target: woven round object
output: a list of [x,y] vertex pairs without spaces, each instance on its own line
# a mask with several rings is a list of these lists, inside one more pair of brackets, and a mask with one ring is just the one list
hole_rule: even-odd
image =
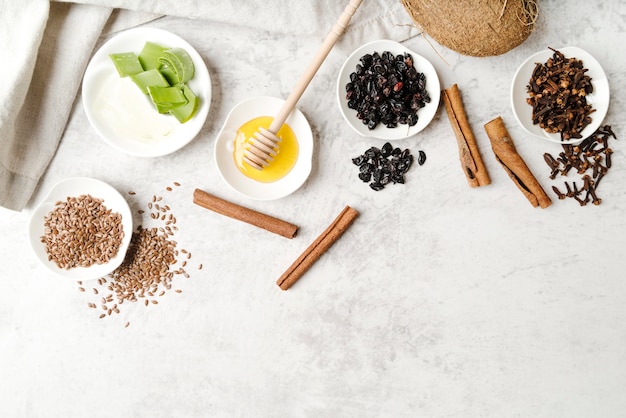
[[401,0],[405,8],[415,23],[421,27],[425,33],[442,45],[464,55],[481,57],[499,55],[509,51],[524,42],[533,30],[538,11],[537,4],[534,0]]

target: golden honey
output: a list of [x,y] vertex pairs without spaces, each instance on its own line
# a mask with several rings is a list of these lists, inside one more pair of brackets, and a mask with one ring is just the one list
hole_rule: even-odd
[[236,165],[240,172],[251,179],[261,182],[268,183],[276,181],[282,178],[289,173],[297,161],[299,149],[297,139],[293,130],[285,123],[276,134],[281,140],[279,145],[277,154],[267,167],[262,170],[259,170],[251,166],[243,160],[244,151],[247,145],[248,138],[249,138],[262,127],[268,129],[273,119],[272,117],[263,116],[251,120],[243,124],[238,130],[234,140],[234,146],[233,157]]

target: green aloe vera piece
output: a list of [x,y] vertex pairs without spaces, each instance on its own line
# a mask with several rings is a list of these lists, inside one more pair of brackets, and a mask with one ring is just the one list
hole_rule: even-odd
[[153,42],[147,41],[139,54],[138,58],[142,66],[146,70],[155,69],[159,69],[161,65],[159,59],[168,48],[161,45]]
[[145,94],[149,94],[148,88],[149,86],[168,87],[170,86],[165,78],[158,69],[151,69],[130,76],[132,80],[141,90]]
[[190,120],[194,116],[197,111],[199,107],[200,100],[185,83],[182,87],[183,94],[187,100],[186,105],[178,106],[169,110],[169,111],[180,123],[184,123]]
[[195,71],[195,67],[189,54],[182,48],[176,47],[164,51],[159,59],[160,65],[167,67],[162,69],[163,74],[171,85],[182,84],[193,78]]
[[167,64],[163,63],[160,67],[159,70],[161,73],[166,79],[170,85],[175,85],[179,83],[173,82],[173,81],[177,80],[177,76],[175,72],[171,69],[169,67]]
[[148,95],[159,113],[173,115],[181,124],[189,121],[196,114],[201,101],[185,83],[195,76],[195,67],[189,54],[183,48],[169,48],[153,42],[147,41],[139,54],[132,52],[115,53],[109,55],[121,77],[129,77],[143,93]]
[[183,89],[177,86],[171,87],[148,86],[148,91],[151,99],[159,112],[160,113],[168,113],[171,109],[187,104],[187,99],[183,93]]
[[127,52],[123,53],[114,53],[109,55],[113,62],[120,76],[124,77],[136,74],[144,71],[143,67],[139,61],[137,54],[133,52]]

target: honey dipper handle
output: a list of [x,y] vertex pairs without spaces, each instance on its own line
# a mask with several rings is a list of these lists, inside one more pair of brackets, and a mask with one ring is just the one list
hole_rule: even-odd
[[342,33],[344,32],[357,9],[363,0],[351,0],[348,4],[308,66],[287,98],[271,124],[268,130],[275,134],[280,129],[300,98],[310,82],[333,47]]

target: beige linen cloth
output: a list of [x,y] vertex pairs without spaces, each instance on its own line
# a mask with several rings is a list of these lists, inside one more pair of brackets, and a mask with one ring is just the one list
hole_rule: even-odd
[[[200,0],[81,0],[74,1],[23,0],[0,0],[0,206],[17,211],[25,208],[56,151],[62,137],[82,80],[83,73],[98,41],[112,13],[116,13],[116,21],[133,25],[166,15],[238,25],[245,31],[265,30],[283,34],[316,35],[323,39],[348,3],[348,0],[301,0],[290,2],[282,0],[244,0],[235,2]],[[350,28],[340,41],[352,48],[366,41],[385,38],[402,41],[418,34],[399,0],[364,0],[351,23]],[[206,24],[206,30],[211,31],[211,24]],[[125,21],[120,15],[130,16]]]

